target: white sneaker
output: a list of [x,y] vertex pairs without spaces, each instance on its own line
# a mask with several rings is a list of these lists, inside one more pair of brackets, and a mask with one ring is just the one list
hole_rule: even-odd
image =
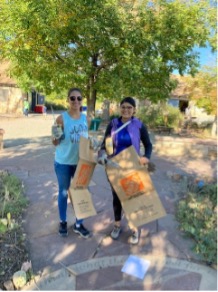
[[114,227],[111,233],[112,234],[110,234],[113,239],[118,239],[119,236],[121,232],[121,227],[119,226],[114,225]]
[[138,231],[132,231],[132,234],[129,238],[129,243],[134,245],[138,244],[140,236],[140,232]]

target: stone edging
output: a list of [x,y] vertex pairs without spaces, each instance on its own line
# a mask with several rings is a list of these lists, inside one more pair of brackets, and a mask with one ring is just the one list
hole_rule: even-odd
[[[82,274],[93,271],[97,271],[105,268],[118,266],[122,267],[129,256],[122,256],[110,256],[101,258],[91,259],[80,263],[74,264],[56,271],[50,274],[43,276],[42,277],[38,276],[23,288],[22,291],[27,290],[45,290],[76,290],[76,277]],[[167,279],[161,270],[172,269],[177,270],[181,270],[192,273],[193,272],[200,274],[201,278],[199,290],[216,290],[216,270],[204,265],[202,265],[184,260],[169,257],[161,256],[145,255],[139,254],[138,256],[150,261],[150,267],[151,271],[155,269],[159,271],[159,275],[152,279],[155,282],[162,282]],[[149,274],[142,280],[145,285],[150,279],[152,274],[147,273]],[[120,283],[117,283],[118,288]]]

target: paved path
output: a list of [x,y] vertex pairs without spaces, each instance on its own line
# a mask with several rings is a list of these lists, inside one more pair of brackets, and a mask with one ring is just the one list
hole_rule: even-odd
[[[163,157],[159,157],[154,153],[153,160],[157,166],[157,171],[151,177],[167,213],[165,217],[154,222],[142,226],[141,237],[138,246],[130,246],[127,242],[129,234],[126,219],[122,220],[124,231],[119,240],[113,241],[109,235],[113,225],[112,197],[103,166],[97,165],[89,188],[92,194],[94,204],[98,214],[85,220],[85,226],[93,232],[92,237],[86,240],[79,237],[73,232],[71,226],[76,218],[69,201],[68,210],[69,234],[68,238],[62,238],[58,235],[57,184],[53,168],[54,147],[50,144],[50,128],[53,122],[52,115],[42,116],[32,115],[28,118],[12,118],[0,117],[0,127],[5,130],[4,142],[5,148],[0,153],[0,161],[1,169],[6,169],[17,175],[24,182],[26,194],[30,202],[29,206],[25,214],[24,223],[29,251],[33,266],[34,273],[38,275],[35,282],[25,288],[27,290],[160,290],[217,290],[217,272],[200,261],[197,255],[192,252],[193,243],[190,239],[184,238],[178,228],[178,224],[174,217],[175,211],[175,204],[185,191],[183,182],[174,182],[169,174],[176,173],[198,177],[207,176],[216,177],[216,163],[211,161]],[[150,262],[149,270],[143,280],[120,271],[129,255],[134,255]]]

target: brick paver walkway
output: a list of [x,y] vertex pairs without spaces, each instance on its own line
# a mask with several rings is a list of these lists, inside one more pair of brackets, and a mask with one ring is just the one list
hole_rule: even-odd
[[[182,190],[180,182],[173,181],[170,174],[177,173],[182,175],[207,176],[216,177],[216,167],[215,162],[201,159],[182,159],[178,157],[163,157],[153,154],[153,159],[158,169],[151,177],[168,215],[160,220],[142,226],[141,237],[138,246],[131,246],[126,242],[129,235],[126,219],[123,220],[123,232],[119,240],[113,241],[109,236],[113,223],[112,197],[109,185],[105,174],[104,167],[97,165],[90,186],[94,204],[98,214],[85,220],[85,225],[92,231],[93,236],[86,240],[80,238],[69,228],[69,237],[61,238],[57,232],[58,222],[57,199],[57,185],[53,167],[54,148],[50,142],[50,129],[53,122],[53,116],[30,115],[29,118],[23,118],[0,117],[0,127],[5,130],[4,142],[5,148],[0,153],[0,161],[1,169],[7,169],[22,179],[25,186],[25,192],[31,202],[25,214],[24,228],[27,236],[27,242],[34,271],[37,276],[36,283],[26,287],[27,290],[153,290],[217,290],[217,271],[205,265],[191,249],[193,244],[191,240],[184,238],[178,228],[178,224],[175,218],[175,204],[179,198]],[[129,255],[134,255],[150,261],[149,269],[144,279],[140,279],[122,272],[121,269]],[[74,223],[75,217],[69,201],[68,214],[69,227]]]

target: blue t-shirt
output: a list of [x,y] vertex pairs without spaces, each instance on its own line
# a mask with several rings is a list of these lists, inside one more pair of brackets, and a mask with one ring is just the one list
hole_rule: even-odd
[[61,141],[59,145],[56,146],[55,155],[55,161],[61,164],[73,165],[77,165],[78,164],[79,156],[79,145],[80,137],[82,136],[86,138],[88,138],[88,128],[86,116],[82,113],[80,114],[80,118],[78,119],[74,119],[67,113],[69,112],[64,112],[62,115],[64,127],[64,137]]

